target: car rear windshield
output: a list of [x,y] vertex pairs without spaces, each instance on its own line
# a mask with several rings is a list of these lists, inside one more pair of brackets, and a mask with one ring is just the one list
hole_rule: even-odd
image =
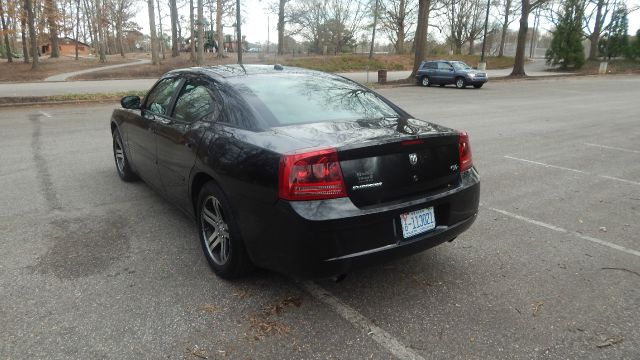
[[397,117],[398,115],[392,108],[370,91],[352,82],[335,76],[320,73],[304,74],[287,73],[283,74],[266,74],[230,79],[231,83],[265,120],[275,126],[328,121],[343,121]]

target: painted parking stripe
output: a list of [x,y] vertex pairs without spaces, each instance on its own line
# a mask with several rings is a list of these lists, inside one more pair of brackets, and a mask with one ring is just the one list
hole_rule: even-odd
[[539,226],[558,232],[572,235],[578,238],[611,248],[622,252],[640,257],[640,251],[634,250],[603,240],[572,231],[536,220],[503,210],[487,206],[486,208],[504,215]]
[[597,144],[589,143],[584,143],[584,145],[595,147],[604,148],[602,149],[616,150],[620,151],[633,153],[640,154],[640,151],[631,149],[622,148],[609,146]]
[[584,174],[588,174],[590,173],[584,171],[565,167],[554,165],[544,163],[531,160],[524,159],[510,156],[506,155],[508,156],[504,156],[505,158],[519,161],[533,164],[543,166],[549,168],[553,168],[565,170],[578,173]]
[[324,289],[313,282],[306,281],[301,283],[304,289],[315,298],[331,308],[343,318],[370,336],[372,339],[385,348],[398,359],[407,360],[424,360],[424,358],[408,347],[403,344],[397,339],[373,323],[357,311],[334,296]]
[[612,180],[628,184],[636,185],[640,186],[640,182],[609,176],[596,174],[592,174],[592,173],[576,169],[569,168],[561,166],[553,165],[531,160],[505,155],[504,158],[523,162],[541,166],[569,171],[583,174],[588,175],[596,176],[605,179]]

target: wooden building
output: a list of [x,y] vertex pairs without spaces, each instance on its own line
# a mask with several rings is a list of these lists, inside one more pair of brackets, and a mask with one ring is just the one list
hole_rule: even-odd
[[[60,52],[60,55],[64,55],[75,56],[75,52],[76,40],[66,37],[58,39],[58,43]],[[78,54],[81,56],[86,56],[90,55],[91,51],[91,47],[84,43],[78,41]],[[41,55],[51,55],[51,46],[50,42],[45,44],[41,45]]]

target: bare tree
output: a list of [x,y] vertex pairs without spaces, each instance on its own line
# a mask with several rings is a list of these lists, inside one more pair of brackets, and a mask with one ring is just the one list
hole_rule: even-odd
[[165,52],[165,48],[166,48],[163,29],[162,22],[162,16],[161,12],[160,1],[156,0],[157,8],[158,12],[159,28],[159,32],[160,50],[162,54],[162,59],[164,60],[166,59]]
[[169,0],[170,10],[171,23],[172,45],[172,57],[176,57],[179,56],[178,31],[178,17],[177,0]]
[[51,57],[56,59],[60,55],[59,51],[58,30],[57,20],[58,16],[56,4],[54,0],[44,0],[45,12],[47,17],[47,21],[49,29]]
[[2,0],[0,0],[0,17],[2,28],[4,34],[5,50],[6,48],[7,58],[9,63],[13,62],[12,57],[13,59],[12,53],[11,44],[10,44],[7,26],[5,20],[4,14],[4,10],[2,4]]
[[474,42],[479,38],[482,33],[483,25],[483,14],[486,9],[483,1],[479,0],[449,0],[446,4],[444,15],[445,26],[449,32],[449,40],[451,43],[455,54],[461,54],[463,45],[468,42],[469,44],[469,53],[473,52]]
[[418,14],[416,32],[414,39],[415,47],[415,52],[414,63],[412,73],[409,77],[409,81],[414,78],[421,63],[426,58],[427,50],[427,40],[429,21],[429,17],[432,7],[432,0],[419,0],[418,7]]
[[523,77],[527,75],[524,68],[525,58],[525,51],[528,27],[528,18],[531,12],[549,1],[550,0],[536,0],[532,2],[531,0],[521,0],[521,14],[518,34],[514,67],[510,76],[515,77]]
[[[583,27],[584,36],[590,40],[589,57],[588,55],[589,60],[596,60],[598,56],[598,45],[601,35],[607,31],[611,26],[612,22],[605,24],[608,17],[611,21],[611,13],[616,6],[617,6],[618,0],[589,0],[591,10],[585,17]],[[592,23],[593,27],[591,28]]]
[[384,30],[387,34],[390,40],[394,43],[394,47],[397,54],[405,54],[404,44],[410,30],[415,24],[417,12],[417,3],[412,0],[386,0],[381,2],[382,7],[381,16],[381,22]]
[[218,47],[217,52],[217,57],[221,59],[224,55],[224,39],[222,19],[223,13],[223,0],[216,0],[216,27],[217,43]]
[[[159,65],[158,46],[158,41],[156,33],[155,22],[155,18],[154,5],[153,0],[147,0],[148,9],[151,40],[152,60],[153,65]],[[199,0],[200,2],[203,0]]]
[[504,0],[503,6],[499,14],[502,18],[501,28],[501,34],[499,50],[498,56],[500,57],[504,56],[504,49],[509,25],[515,21],[516,17],[514,16],[518,10],[513,1],[514,0]]
[[27,16],[26,11],[26,6],[23,5],[23,7],[21,10],[21,14],[20,18],[21,24],[21,35],[23,55],[23,59],[24,63],[28,63],[31,61],[30,60],[27,37],[27,24],[26,20]]
[[27,18],[26,20],[28,24],[29,34],[31,44],[32,66],[32,70],[38,69],[39,65],[39,60],[38,47],[37,36],[35,27],[35,23],[36,19],[34,14],[32,0],[25,0],[25,10],[27,14]]
[[278,22],[277,26],[278,34],[278,54],[283,55],[285,51],[284,43],[285,33],[285,9],[286,3],[291,0],[279,0],[278,7]]
[[102,7],[101,0],[95,0],[96,17],[95,24],[96,24],[95,29],[99,52],[99,61],[103,63],[106,62],[106,51],[105,36],[103,20]]
[[197,52],[196,61],[197,65],[203,65],[204,57],[204,17],[203,0],[197,0],[197,40],[196,44],[197,48]]

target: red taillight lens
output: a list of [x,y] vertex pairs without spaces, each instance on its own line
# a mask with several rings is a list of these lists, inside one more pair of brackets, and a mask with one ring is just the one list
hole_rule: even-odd
[[301,153],[284,154],[280,162],[279,177],[279,198],[289,200],[315,200],[337,198],[346,196],[346,191],[341,169],[338,160],[337,151],[333,148],[323,148]]
[[471,150],[468,133],[464,132],[459,132],[459,152],[460,172],[465,171],[471,168],[473,164]]

